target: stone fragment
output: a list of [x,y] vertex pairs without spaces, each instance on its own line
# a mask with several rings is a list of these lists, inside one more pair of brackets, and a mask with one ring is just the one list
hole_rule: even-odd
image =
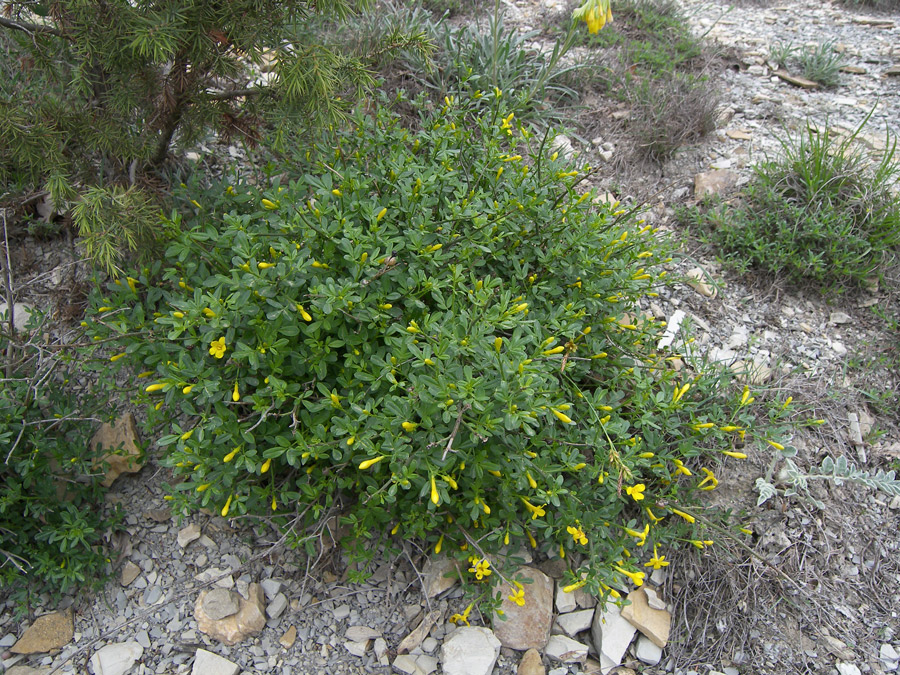
[[217,588],[209,591],[205,596],[201,607],[208,618],[217,621],[236,614],[240,609],[240,602],[241,598],[235,592],[225,589]]
[[140,574],[142,570],[137,565],[130,561],[127,561],[122,569],[120,577],[120,584],[124,587],[131,585]]
[[[30,319],[30,316],[34,310],[32,306],[24,303],[13,303],[13,323],[15,331],[20,332],[24,332]],[[8,314],[9,305],[5,302],[0,303],[0,320],[5,328],[8,328],[9,319]]]
[[348,641],[344,643],[345,649],[351,654],[357,657],[364,657],[368,647],[368,641],[357,642],[355,641]]
[[240,608],[237,613],[219,620],[214,620],[205,613],[203,607],[203,602],[207,594],[211,592],[205,590],[200,593],[195,604],[194,615],[197,622],[197,628],[203,633],[228,645],[233,645],[245,639],[249,636],[258,634],[265,626],[265,614],[264,595],[258,583],[251,583],[248,590],[249,599],[240,599]]
[[657,665],[661,659],[662,655],[662,649],[653,643],[650,639],[645,636],[640,636],[636,642],[635,650],[635,654],[638,659],[644,663],[650,665]]
[[900,655],[892,645],[888,643],[883,643],[880,648],[879,654],[879,658],[885,671],[890,672],[897,671],[900,666]]
[[556,610],[559,614],[563,614],[573,612],[578,608],[577,601],[574,592],[564,592],[565,585],[562,583],[557,583],[555,591],[555,602]]
[[658,343],[657,348],[661,350],[670,347],[674,341],[686,316],[684,310],[676,310],[668,320],[666,326],[663,336]]
[[297,629],[295,625],[291,625],[281,638],[279,638],[279,643],[286,649],[290,649],[294,644],[296,640],[297,636]]
[[51,671],[51,666],[35,668],[21,665],[16,665],[6,670],[4,675],[48,675]]
[[425,593],[427,598],[436,597],[456,584],[460,580],[459,562],[444,555],[432,555],[427,560],[422,571]]
[[501,643],[488,628],[480,627],[474,627],[464,626],[456,629],[447,636],[441,648],[441,661],[444,675],[489,675],[492,671],[499,655],[501,647]]
[[832,325],[841,325],[850,323],[854,320],[847,313],[840,311],[835,311],[830,314],[829,321]]
[[621,615],[660,648],[665,648],[671,627],[671,616],[668,611],[651,608],[648,603],[648,599],[644,589],[637,589],[627,596],[631,604],[622,608]]
[[25,654],[42,653],[61,648],[72,640],[74,633],[74,627],[72,609],[52,613],[37,618],[32,625],[27,628],[21,638],[12,647],[10,651],[16,654]]
[[363,642],[368,640],[375,639],[382,636],[382,632],[367,626],[361,626],[357,625],[348,628],[345,634],[346,639],[358,642]]
[[376,658],[380,660],[387,652],[388,648],[387,641],[380,637],[376,638],[373,644],[373,650],[375,654]]
[[700,199],[708,195],[720,195],[730,190],[736,185],[738,178],[738,174],[729,170],[719,169],[695,174],[694,179],[694,195],[695,199]]
[[695,267],[687,272],[685,275],[687,279],[687,285],[703,296],[713,298],[717,295],[717,289],[707,280],[707,276],[701,267]]
[[117,419],[114,424],[105,423],[100,426],[90,443],[92,451],[97,452],[104,450],[109,451],[93,463],[98,470],[106,466],[104,479],[100,482],[104,487],[108,487],[123,473],[137,473],[142,467],[144,462],[143,453],[139,446],[140,442],[134,417],[130,412]]
[[[505,620],[495,614],[493,620],[494,634],[503,646],[518,650],[543,649],[549,639],[553,618],[553,597],[554,581],[538,569],[531,567],[521,567],[511,576],[511,580],[521,577],[525,595],[525,604],[521,606],[508,597],[516,590],[505,583],[500,588],[502,600],[500,609],[504,614]],[[574,595],[571,598],[574,605]]]
[[544,651],[547,656],[551,659],[565,663],[584,663],[588,655],[588,646],[563,635],[552,635],[549,640]]
[[853,16],[852,21],[857,24],[874,27],[883,28],[893,28],[895,25],[894,21],[889,19],[873,17]]
[[594,613],[594,609],[586,609],[561,615],[558,617],[556,622],[566,635],[572,637],[581,632],[590,628]]
[[201,529],[198,523],[192,523],[179,531],[176,539],[178,546],[182,549],[186,547],[192,542],[200,538],[201,534]]
[[260,584],[264,592],[266,599],[271,602],[280,592],[283,585],[281,581],[273,579],[264,579]]
[[284,593],[279,593],[269,604],[266,609],[267,616],[271,619],[275,619],[279,618],[288,606],[288,600]]
[[234,587],[235,583],[233,577],[229,574],[227,574],[228,570],[214,567],[211,567],[195,575],[195,578],[202,583],[206,583],[216,579],[215,586],[221,588],[230,589]]
[[645,586],[645,593],[647,597],[648,604],[652,609],[665,610],[666,608],[666,604],[659,596],[656,590]]
[[887,68],[883,73],[885,76],[894,77],[900,76],[900,65],[894,65]]
[[416,662],[415,657],[405,654],[403,654],[396,657],[392,665],[395,670],[408,675],[417,675],[418,668]]
[[94,675],[125,675],[142,656],[144,649],[139,643],[134,641],[107,645],[95,652],[89,661]]
[[862,675],[859,667],[854,664],[850,663],[842,662],[838,662],[835,666],[840,675]]
[[605,669],[608,665],[616,666],[622,663],[622,659],[632,640],[636,631],[635,627],[622,617],[619,607],[608,603],[605,609],[598,608],[595,613],[591,629],[591,634],[594,646],[601,657],[601,663]]
[[144,512],[144,517],[158,523],[165,523],[170,521],[172,517],[172,512],[168,509],[151,509]]
[[848,415],[849,430],[848,431],[851,443],[855,446],[860,447],[864,445],[864,443],[860,427],[859,420],[857,413],[849,412]]
[[751,134],[747,130],[741,129],[730,129],[725,131],[726,136],[732,139],[739,140],[751,140],[752,138]]
[[418,626],[409,634],[404,639],[397,647],[397,653],[401,654],[410,652],[420,645],[442,614],[439,610],[433,610],[424,616]]
[[191,675],[237,675],[240,670],[240,666],[221,656],[203,649],[198,649],[195,654],[195,658],[191,672]]
[[523,656],[518,666],[516,675],[545,675],[546,671],[542,661],[541,654],[535,649],[529,649]]
[[423,675],[429,675],[438,669],[438,660],[435,658],[426,654],[417,656],[416,661],[417,671]]
[[795,86],[806,89],[814,89],[820,87],[819,83],[802,77],[793,75],[786,71],[782,70],[777,70],[774,75],[786,82]]

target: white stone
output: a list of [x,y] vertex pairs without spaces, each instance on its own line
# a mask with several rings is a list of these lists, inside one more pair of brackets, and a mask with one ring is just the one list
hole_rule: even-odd
[[591,634],[595,649],[613,665],[619,665],[635,634],[636,629],[632,624],[622,617],[620,608],[610,604],[603,612],[599,607],[595,614],[591,629]]
[[854,664],[843,662],[838,662],[835,667],[841,675],[861,675],[860,669]]
[[399,671],[408,675],[416,675],[418,669],[415,658],[407,654],[397,656],[392,665],[394,669]]
[[271,619],[276,619],[281,616],[281,615],[288,606],[288,601],[286,596],[282,593],[278,593],[274,599],[269,604],[266,609],[267,616]]
[[259,583],[268,601],[273,601],[280,592],[283,585],[281,581],[273,579],[265,579]]
[[191,675],[237,675],[240,669],[238,665],[223,657],[203,649],[198,649],[195,655],[195,659],[192,668]]
[[94,675],[125,675],[142,656],[144,649],[138,642],[126,642],[105,646],[94,653],[90,660],[90,664]]
[[578,633],[590,628],[594,613],[593,609],[582,610],[560,615],[557,619],[557,623],[567,636],[573,637]]
[[373,646],[373,648],[376,658],[380,660],[386,653],[388,649],[387,641],[380,637],[375,639]]
[[653,609],[662,610],[666,610],[666,604],[658,595],[656,590],[646,587],[645,592],[648,601],[648,605]]
[[564,585],[560,583],[557,583],[556,588],[556,594],[555,601],[557,612],[560,614],[564,614],[574,612],[577,608],[577,601],[574,593],[572,592],[568,593],[564,592]]
[[200,526],[196,523],[191,523],[191,524],[180,530],[177,535],[177,543],[180,548],[185,548],[192,542],[200,538],[201,534]]
[[544,651],[545,655],[554,660],[566,663],[584,663],[588,655],[588,646],[563,635],[552,635]]
[[444,675],[489,675],[492,671],[500,652],[501,643],[489,629],[481,627],[471,627],[467,626],[455,629],[447,638],[441,648],[441,662]]
[[[17,332],[21,332],[25,330],[27,324],[30,319],[30,315],[34,311],[32,307],[24,303],[13,303],[13,317],[14,327]],[[2,321],[4,331],[8,326],[8,303],[0,303],[0,321]]]
[[344,643],[344,646],[350,654],[359,657],[363,657],[367,651],[368,641],[357,642],[355,641],[349,641]]
[[896,671],[900,665],[900,654],[895,650],[891,644],[885,643],[880,646],[879,658],[883,666],[885,671],[890,672]]
[[348,628],[345,634],[346,639],[357,642],[364,642],[371,639],[375,639],[381,637],[382,633],[375,629],[365,626],[355,625]]
[[657,665],[661,659],[662,653],[662,649],[655,645],[650,639],[645,636],[640,636],[636,643],[635,650],[635,654],[638,659],[644,663],[650,665]]
[[416,664],[419,672],[423,675],[429,675],[437,670],[438,666],[438,660],[432,656],[426,655],[421,655],[416,658]]

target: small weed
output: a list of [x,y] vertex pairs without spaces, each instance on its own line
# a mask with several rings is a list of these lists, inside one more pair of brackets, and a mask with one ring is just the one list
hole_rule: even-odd
[[778,43],[770,46],[769,55],[769,61],[777,64],[779,68],[787,68],[788,63],[793,59],[797,51],[797,47],[794,46],[792,42],[787,43]]
[[843,56],[834,49],[835,41],[829,41],[808,49],[797,51],[797,59],[802,75],[806,78],[817,82],[826,87],[835,87],[841,83],[840,70],[845,63]]
[[741,268],[758,267],[774,274],[784,274],[796,281],[809,280],[837,288],[850,284],[865,285],[878,271],[884,261],[895,254],[900,238],[900,203],[889,189],[900,173],[900,164],[896,160],[896,141],[890,137],[883,158],[872,168],[867,157],[851,145],[869,118],[853,134],[838,140],[827,127],[821,131],[809,125],[797,138],[782,141],[783,157],[759,164],[754,170],[755,178],[745,190],[743,205],[736,207],[721,205],[705,210],[697,218],[707,224],[712,239],[725,253],[726,260]]

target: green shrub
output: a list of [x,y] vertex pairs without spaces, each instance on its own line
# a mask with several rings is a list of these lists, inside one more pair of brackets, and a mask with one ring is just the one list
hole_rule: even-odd
[[804,77],[814,81],[826,87],[837,87],[841,82],[840,71],[846,62],[842,54],[835,50],[835,41],[829,41],[804,50],[797,50],[796,55],[800,70]]
[[891,189],[900,169],[895,159],[896,141],[889,137],[883,156],[874,166],[853,144],[865,122],[852,134],[836,139],[830,129],[817,130],[810,125],[797,137],[782,141],[783,157],[761,163],[754,168],[754,180],[744,189],[743,204],[735,208],[719,205],[697,215],[697,220],[708,225],[713,242],[721,248],[727,261],[742,267],[758,267],[775,274],[783,274],[796,281],[809,280],[837,287],[853,284],[866,284],[887,258],[893,255],[900,240],[900,204]]
[[24,604],[29,593],[69,591],[76,587],[95,587],[106,578],[105,536],[118,519],[117,510],[96,508],[103,498],[95,463],[100,458],[89,448],[96,421],[105,421],[99,412],[107,406],[106,400],[74,385],[83,372],[75,363],[73,349],[47,337],[52,334],[48,317],[33,311],[27,333],[8,332],[4,310],[4,324],[0,332],[0,350],[7,360],[0,386],[0,445],[3,449],[0,459],[0,588],[7,589]]
[[121,364],[141,371],[139,402],[147,405],[151,427],[169,426],[158,442],[175,477],[171,496],[177,509],[208,507],[229,517],[251,514],[309,527],[338,504],[352,535],[343,542],[362,560],[373,556],[376,540],[415,536],[436,549],[474,554],[479,580],[499,549],[533,545],[553,555],[566,554],[591,591],[603,596],[629,576],[639,582],[655,546],[712,539],[688,506],[714,484],[717,464],[753,440],[750,391],[732,392],[725,374],[701,369],[678,373],[655,347],[663,329],[639,309],[665,280],[665,250],[654,232],[630,213],[594,206],[591,192],[580,192],[587,174],[549,153],[553,136],[520,125],[499,93],[449,101],[412,132],[383,108],[303,150],[295,167],[272,167],[286,178],[260,187],[239,183],[185,195],[201,205],[187,214],[165,260],[140,273],[135,288],[116,283],[97,291],[87,321],[94,336],[117,341]]

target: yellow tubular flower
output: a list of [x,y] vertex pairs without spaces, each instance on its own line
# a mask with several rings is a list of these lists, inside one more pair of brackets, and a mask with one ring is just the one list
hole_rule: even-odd
[[418,423],[406,421],[401,424],[401,425],[404,430],[409,433],[413,432],[418,427]]
[[741,452],[727,451],[720,451],[725,455],[737,459],[746,459],[747,455]]
[[110,357],[109,361],[114,362],[126,356],[126,353],[121,353]]
[[233,495],[230,495],[226,502],[226,503],[222,509],[221,514],[222,517],[227,517],[229,512],[231,503],[232,503]]
[[713,490],[718,486],[718,481],[712,471],[705,467],[701,467],[701,471],[705,473],[705,478],[698,483],[698,488],[707,491]]
[[514,581],[515,586],[518,588],[511,593],[507,598],[519,606],[525,606],[525,593],[524,588],[521,583]]
[[440,498],[438,490],[437,490],[435,477],[432,474],[430,481],[431,487],[431,491],[430,498],[432,503],[436,506],[438,506],[440,502]]
[[259,269],[263,270],[268,269],[274,266],[274,264],[265,262],[259,262],[257,266],[258,266]]
[[574,542],[582,545],[586,545],[588,541],[586,535],[581,527],[576,523],[577,527],[569,526],[567,527],[567,531],[573,538]]
[[781,444],[774,441],[768,440],[766,442],[777,450],[782,451],[784,450],[784,446]]
[[442,534],[439,539],[434,549],[434,553],[436,554],[440,554],[442,547],[444,539],[444,535]]
[[556,409],[551,407],[550,410],[558,420],[565,424],[571,425],[574,424],[573,420],[569,417]]
[[643,581],[646,576],[645,572],[631,572],[619,566],[614,566],[615,570],[630,578],[635,586],[639,587],[643,585]]
[[563,352],[565,347],[561,345],[551,349],[543,351],[542,353],[544,356],[548,356],[557,354]]
[[497,337],[494,341],[494,348],[497,353],[501,351],[503,340],[501,337]]
[[682,475],[691,476],[693,475],[690,470],[686,468],[681,460],[675,459],[674,458],[673,462],[676,466],[676,470],[674,476]]
[[626,487],[626,493],[633,498],[636,502],[644,499],[645,497],[644,492],[646,488],[645,484],[641,483],[633,486]]
[[224,336],[220,338],[212,341],[209,348],[209,354],[213,356],[218,359],[222,359],[227,349]]
[[162,383],[154,383],[145,388],[145,392],[151,393],[162,390],[166,385]]
[[689,523],[693,523],[696,521],[695,517],[689,514],[684,512],[677,509],[671,508],[670,511],[674,514],[679,516],[685,520]]
[[228,463],[232,461],[235,457],[239,451],[240,447],[236,447],[235,449],[226,455],[223,459],[223,463]]
[[537,483],[534,479],[530,474],[529,472],[526,472],[526,477],[530,486],[533,490],[537,488]]
[[232,399],[235,403],[240,401],[240,396],[238,387],[238,383],[239,382],[235,381],[234,388],[232,394]]
[[380,222],[384,217],[387,213],[387,207],[383,207],[376,216],[376,223]]
[[187,385],[182,389],[182,393],[186,395],[191,393],[192,390],[194,385]]
[[262,474],[264,474],[268,472],[270,468],[272,460],[270,458],[265,461],[261,467],[260,472]]
[[654,545],[653,555],[647,563],[643,563],[645,567],[653,567],[654,570],[657,570],[669,565],[670,563],[665,560],[665,555],[659,555],[657,549],[657,545]]
[[362,462],[357,466],[361,470],[366,470],[370,468],[385,459],[384,455],[375,458],[369,459]]

